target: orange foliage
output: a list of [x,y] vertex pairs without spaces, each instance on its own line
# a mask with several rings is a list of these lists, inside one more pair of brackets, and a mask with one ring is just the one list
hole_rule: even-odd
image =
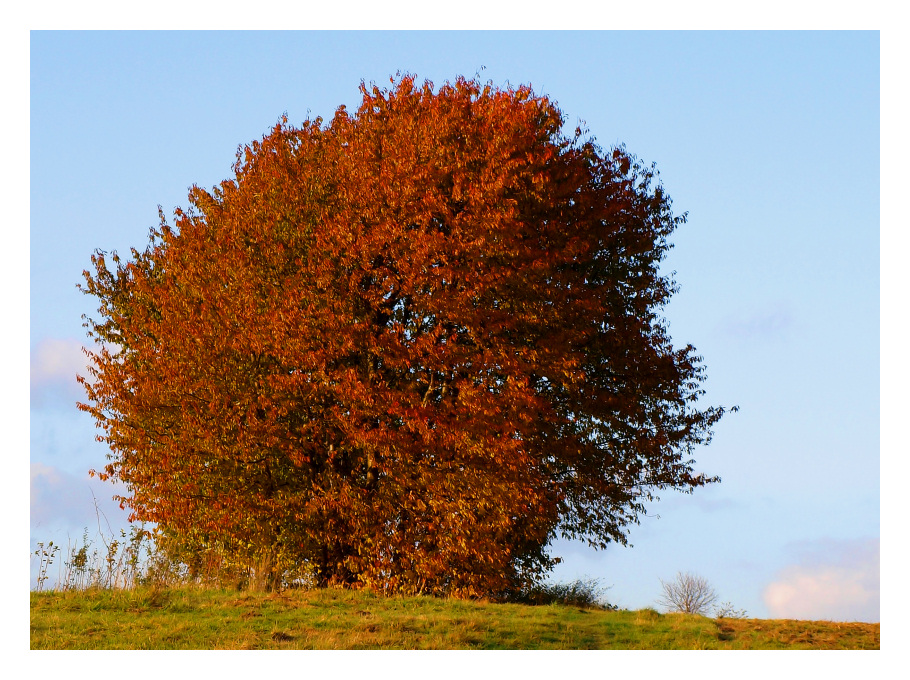
[[563,115],[552,102],[525,87],[503,90],[461,78],[438,89],[405,75],[387,91],[362,87],[363,103],[354,115],[340,107],[328,125],[318,118],[295,129],[284,119],[266,136],[239,151],[233,177],[208,192],[194,186],[189,208],[151,232],[149,247],[126,260],[97,251],[83,290],[99,299],[101,321],[88,321],[89,334],[101,343],[82,408],[94,415],[112,452],[102,477],[121,480],[134,518],[154,522],[166,533],[265,567],[276,580],[285,564],[309,564],[319,582],[464,595],[494,595],[525,585],[553,566],[547,547],[556,535],[586,539],[595,546],[621,541],[657,488],[688,490],[714,480],[692,475],[690,447],[707,442],[723,408],[696,409],[704,369],[691,346],[674,350],[658,313],[673,291],[673,282],[657,272],[670,234],[680,222],[650,170],[620,148],[605,153],[591,141],[562,135]]

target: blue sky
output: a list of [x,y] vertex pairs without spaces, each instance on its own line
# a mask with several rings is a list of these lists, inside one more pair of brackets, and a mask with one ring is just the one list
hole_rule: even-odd
[[90,418],[73,407],[81,393],[72,376],[81,369],[82,314],[94,314],[92,300],[75,289],[95,247],[127,253],[144,245],[160,204],[167,212],[184,205],[190,184],[210,187],[229,175],[236,147],[264,135],[285,111],[292,123],[358,104],[360,80],[384,85],[399,70],[439,84],[460,74],[511,85],[526,84],[557,101],[571,127],[581,118],[603,147],[620,144],[657,168],[678,212],[688,212],[688,221],[675,235],[665,271],[675,271],[680,290],[665,311],[675,344],[693,343],[707,364],[706,403],[742,407],[718,423],[713,444],[696,452],[697,468],[724,480],[691,496],[666,493],[630,535],[634,546],[597,552],[560,540],[553,552],[565,558],[553,578],[597,577],[611,587],[607,598],[624,608],[654,606],[664,581],[681,571],[695,571],[711,581],[721,599],[760,617],[879,621],[880,526],[880,249],[879,36],[878,32],[460,32],[116,33],[32,32],[30,40],[30,216],[29,289],[31,542],[75,538],[96,526],[92,492],[113,525],[125,522],[106,485],[89,480],[86,471],[106,462]]

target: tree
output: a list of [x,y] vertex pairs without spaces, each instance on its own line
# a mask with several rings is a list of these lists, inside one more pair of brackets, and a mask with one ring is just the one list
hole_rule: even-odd
[[684,573],[678,572],[674,581],[668,582],[661,581],[663,595],[659,602],[670,611],[692,614],[707,615],[710,608],[717,598],[715,591],[704,578],[690,573]]
[[233,176],[209,192],[193,186],[188,210],[176,209],[173,227],[162,214],[145,250],[125,259],[96,250],[82,289],[99,300],[100,321],[87,320],[88,334],[98,342],[83,408],[94,416],[112,453],[100,476],[127,485],[120,502],[193,554],[216,551],[254,570],[259,587],[275,586],[291,566],[311,568],[318,582],[464,595],[496,595],[536,580],[556,563],[546,550],[556,535],[587,540],[594,547],[621,542],[660,488],[687,492],[718,479],[692,474],[691,450],[707,441],[724,408],[697,409],[705,369],[692,346],[674,349],[660,313],[675,287],[658,269],[669,235],[685,218],[674,216],[653,167],[647,169],[621,147],[605,153],[579,129],[565,137],[562,114],[554,103],[525,87],[503,90],[461,78],[438,89],[404,75],[389,90],[361,87],[363,102],[354,115],[341,106],[327,125],[318,117],[295,129],[284,117],[263,139],[239,150]]

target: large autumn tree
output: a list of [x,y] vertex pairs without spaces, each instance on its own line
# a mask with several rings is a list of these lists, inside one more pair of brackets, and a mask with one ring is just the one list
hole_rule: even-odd
[[83,408],[95,417],[112,452],[101,476],[126,484],[121,503],[185,547],[228,555],[255,571],[257,585],[277,585],[288,568],[306,565],[320,583],[467,595],[500,595],[530,583],[553,566],[548,547],[556,536],[583,539],[597,547],[626,542],[627,531],[660,489],[690,490],[715,480],[693,474],[692,448],[707,443],[724,408],[698,408],[704,369],[692,346],[674,349],[661,313],[675,286],[658,268],[669,247],[667,238],[680,223],[654,173],[621,148],[604,151],[579,131],[563,134],[564,116],[553,102],[524,87],[504,90],[461,78],[436,90],[405,75],[388,90],[362,88],[363,102],[355,114],[340,107],[328,125],[318,118],[295,128],[284,119],[263,139],[239,150],[233,177],[210,191],[192,187],[189,208],[152,230],[149,245],[126,259],[96,251],[82,289],[100,300],[99,319],[86,322],[97,344]]

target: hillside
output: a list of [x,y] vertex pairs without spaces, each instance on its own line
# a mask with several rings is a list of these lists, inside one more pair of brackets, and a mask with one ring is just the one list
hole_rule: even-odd
[[291,591],[269,594],[187,588],[157,590],[141,588],[121,591],[102,590],[31,593],[31,649],[880,649],[880,624],[746,619],[713,619],[690,615],[658,613],[652,610],[614,611],[559,605],[537,606],[439,599],[428,597],[386,597],[367,592],[335,590]]

